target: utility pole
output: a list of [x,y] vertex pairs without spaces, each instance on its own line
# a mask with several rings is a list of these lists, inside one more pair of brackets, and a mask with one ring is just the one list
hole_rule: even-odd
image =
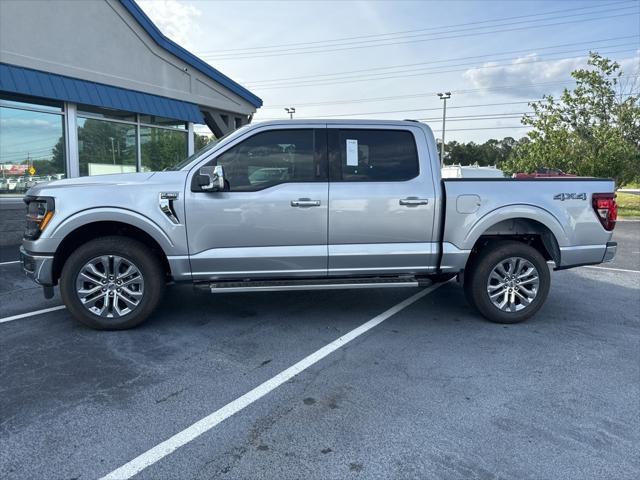
[[284,110],[290,115],[290,119],[293,119],[293,114],[294,114],[296,110],[295,107],[286,107]]
[[451,96],[451,92],[447,92],[443,93],[438,93],[439,98],[444,101],[443,111],[442,134],[442,142],[441,146],[440,157],[441,167],[445,166],[444,165],[444,161],[445,139],[446,113],[446,109],[447,101]]

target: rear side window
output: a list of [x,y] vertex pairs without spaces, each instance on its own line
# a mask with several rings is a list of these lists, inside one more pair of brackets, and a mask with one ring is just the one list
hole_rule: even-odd
[[354,129],[352,130],[339,130],[337,136],[333,134],[331,154],[332,172],[332,179],[340,181],[353,182],[362,182],[405,181],[417,177],[419,173],[419,164],[417,150],[413,134],[402,130]]
[[286,130],[272,130],[256,134],[228,150],[217,158],[216,163],[224,167],[225,177],[229,184],[229,191],[256,191],[282,183],[327,181],[325,153],[325,137],[323,133],[312,129],[304,129]]

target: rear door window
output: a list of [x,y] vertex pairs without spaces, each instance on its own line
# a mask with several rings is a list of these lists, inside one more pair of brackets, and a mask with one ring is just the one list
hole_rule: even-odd
[[417,149],[414,137],[412,132],[401,130],[363,129],[341,129],[337,131],[330,131],[331,144],[330,157],[332,176],[332,180],[350,182],[393,182],[406,181],[419,176],[419,165]]

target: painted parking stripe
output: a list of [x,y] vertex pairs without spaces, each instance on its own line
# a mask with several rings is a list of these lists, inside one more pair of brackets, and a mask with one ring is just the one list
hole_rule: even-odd
[[608,267],[592,266],[585,266],[585,268],[598,269],[603,270],[614,271],[627,272],[640,273],[640,270],[625,269]]
[[20,319],[38,315],[55,311],[61,310],[67,308],[63,305],[59,305],[61,306],[57,306],[40,310],[35,311],[3,318],[0,318],[0,324],[9,322]]
[[443,284],[437,284],[421,291],[397,304],[346,334],[338,338],[262,384],[176,434],[103,477],[100,480],[127,480],[213,428],[236,413],[242,410],[332,353],[430,293]]
[[21,262],[18,260],[15,261],[10,261],[4,262],[0,262],[0,266],[19,263]]

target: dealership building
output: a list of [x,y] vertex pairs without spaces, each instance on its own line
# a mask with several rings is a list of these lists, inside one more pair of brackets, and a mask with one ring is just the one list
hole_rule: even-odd
[[163,35],[133,0],[29,0],[2,0],[0,6],[0,196],[22,194],[31,184],[54,179],[113,173],[161,170],[185,158],[206,140],[193,132],[204,124],[216,138],[249,122],[262,103],[261,99]]

